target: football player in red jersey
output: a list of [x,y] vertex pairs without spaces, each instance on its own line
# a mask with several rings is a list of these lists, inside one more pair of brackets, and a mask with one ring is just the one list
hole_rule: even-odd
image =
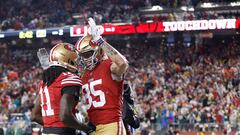
[[[36,99],[35,105],[32,112],[32,119],[43,126],[43,134],[49,134],[70,135],[74,135],[76,129],[84,131],[89,133],[94,130],[94,128],[79,122],[74,115],[75,107],[77,105],[81,87],[81,82],[79,76],[75,74],[77,70],[77,66],[76,61],[78,57],[76,50],[74,46],[68,43],[60,43],[53,47],[50,52],[49,56],[45,59],[45,63],[47,60],[49,65],[43,72],[43,78],[38,87],[38,92],[39,94]],[[39,58],[41,65],[45,65],[41,63],[41,58]]]
[[84,70],[81,77],[82,83],[82,91],[87,105],[87,109],[89,120],[96,126],[96,130],[93,135],[125,135],[126,133],[122,120],[123,89],[123,76],[126,71],[128,67],[128,62],[125,57],[110,45],[102,39],[94,21],[91,17],[89,23],[91,31],[91,35],[85,36],[78,41],[75,46],[79,52],[80,58],[79,62],[80,62]]

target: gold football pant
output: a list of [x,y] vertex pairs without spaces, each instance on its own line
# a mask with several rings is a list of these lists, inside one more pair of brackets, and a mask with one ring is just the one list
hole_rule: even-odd
[[126,135],[126,131],[122,121],[118,122],[115,122],[107,124],[100,124],[96,126],[96,131],[92,134],[95,135]]

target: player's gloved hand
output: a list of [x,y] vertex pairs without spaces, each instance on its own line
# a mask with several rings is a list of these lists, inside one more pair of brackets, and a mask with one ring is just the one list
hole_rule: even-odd
[[104,42],[104,41],[99,30],[96,25],[95,20],[94,22],[93,18],[89,18],[88,21],[89,26],[90,26],[91,33],[93,40],[92,38],[92,43],[97,44],[95,45],[101,46]]
[[134,114],[134,119],[130,125],[135,129],[139,128],[140,126],[140,119],[135,115]]
[[87,126],[88,126],[90,130],[86,132],[89,134],[95,131],[96,131],[96,127],[93,123],[89,122],[88,122]]

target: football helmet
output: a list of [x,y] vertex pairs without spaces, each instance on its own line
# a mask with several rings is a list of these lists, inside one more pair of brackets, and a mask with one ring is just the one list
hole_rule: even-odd
[[76,72],[78,68],[77,67],[77,63],[78,55],[75,47],[74,46],[74,45],[67,43],[60,43],[56,45],[50,50],[49,59],[49,66],[60,66],[65,68],[72,72]]
[[92,42],[92,36],[90,35],[88,35],[83,37],[79,40],[78,40],[75,46],[80,56],[78,61],[81,66],[85,69],[92,70],[102,58],[104,54],[102,48],[97,45],[96,44]]

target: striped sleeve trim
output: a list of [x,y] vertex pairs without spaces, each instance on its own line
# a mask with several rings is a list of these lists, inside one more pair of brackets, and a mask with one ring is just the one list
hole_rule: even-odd
[[61,84],[77,84],[82,85],[82,83],[79,77],[74,75],[75,76],[70,76],[66,78],[61,81]]
[[81,82],[73,81],[64,81],[66,82],[61,82],[62,86],[64,84],[77,84],[82,85],[82,83]]

